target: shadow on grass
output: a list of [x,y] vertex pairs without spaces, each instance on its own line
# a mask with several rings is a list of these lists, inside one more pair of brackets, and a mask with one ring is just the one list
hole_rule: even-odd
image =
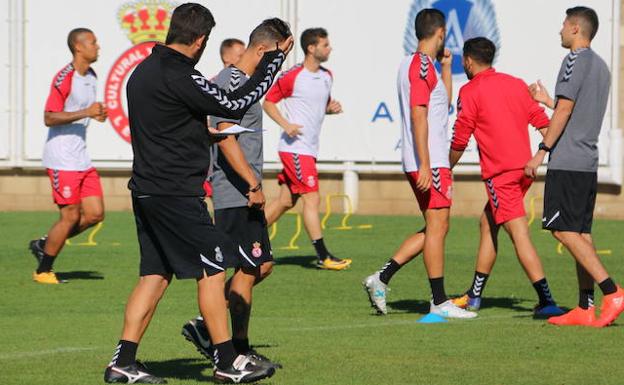
[[487,308],[492,308],[494,307],[508,309],[520,312],[532,312],[534,308],[530,307],[520,306],[520,303],[528,301],[527,299],[518,298],[500,297],[484,297],[482,300],[481,307],[482,309]]
[[303,268],[313,269],[317,269],[316,264],[317,257],[314,255],[307,255],[305,256],[288,256],[277,258],[275,260],[276,265],[290,265],[299,266]]
[[[487,297],[482,299],[481,309],[488,308],[501,308],[513,310],[519,312],[531,312],[531,317],[533,309],[529,307],[519,306],[520,303],[527,301],[526,299],[501,297]],[[421,300],[400,300],[392,302],[388,302],[388,305],[391,309],[408,313],[426,314],[429,313],[430,307],[429,301]]]
[[[156,361],[144,362],[150,372],[157,376],[167,379],[169,378],[181,380],[190,380],[198,382],[218,383],[222,383],[212,376],[213,365],[205,359],[194,359],[182,358],[163,361]],[[272,383],[264,379],[263,384],[269,385]],[[205,371],[208,375],[203,374]]]
[[252,343],[251,348],[255,350],[260,349],[268,349],[277,347],[280,345],[270,344],[265,343],[263,344],[253,344]]
[[[172,378],[183,380],[191,380],[199,382],[216,382],[212,374],[212,365],[207,359],[196,359],[183,358],[179,359],[175,359],[162,361],[156,361],[144,362],[150,372],[159,377]],[[205,370],[208,375],[202,374]]]
[[56,274],[61,278],[68,280],[103,280],[104,276],[100,272],[94,271],[69,271],[67,272],[60,272]]
[[425,314],[429,313],[430,306],[429,301],[423,300],[400,300],[392,302],[388,302],[388,306],[393,310],[397,310],[402,312],[411,313]]

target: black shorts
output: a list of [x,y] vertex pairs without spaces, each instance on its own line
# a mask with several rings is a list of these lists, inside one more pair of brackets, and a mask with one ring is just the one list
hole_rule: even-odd
[[597,172],[589,172],[558,170],[548,170],[546,176],[544,198],[544,210],[542,228],[548,230],[569,231],[579,233],[591,233],[597,190]]
[[235,244],[239,252],[239,265],[236,267],[245,267],[254,268],[259,266],[264,263],[273,261],[272,249],[271,248],[264,211],[246,207],[235,207],[233,208],[219,209],[215,210],[215,220],[217,228],[228,235]]
[[149,196],[133,196],[133,206],[141,255],[140,268],[140,275],[165,275],[174,274],[179,279],[201,278],[205,274],[212,275],[222,272],[228,267],[234,267],[238,260],[234,244],[228,236],[216,229],[209,214],[203,197]]

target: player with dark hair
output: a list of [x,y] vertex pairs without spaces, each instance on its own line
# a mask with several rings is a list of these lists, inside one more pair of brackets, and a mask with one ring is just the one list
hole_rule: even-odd
[[[333,79],[331,72],[320,64],[327,61],[332,50],[326,29],[320,28],[312,28],[304,31],[301,36],[301,46],[305,53],[304,61],[282,74],[268,93],[263,106],[265,111],[283,130],[278,149],[280,158],[284,168],[278,176],[280,186],[280,196],[267,205],[266,214],[268,225],[273,224],[288,210],[294,206],[301,196],[303,203],[303,217],[304,225],[317,254],[317,266],[322,269],[333,270],[343,270],[350,266],[352,260],[337,258],[330,253],[324,243],[319,215],[320,198],[316,160],[319,149],[319,139],[321,126],[326,114],[337,114],[342,112],[342,105],[331,97],[331,90]],[[285,111],[285,117],[276,105],[281,101]]]
[[[444,246],[449,224],[449,216],[451,204],[452,178],[448,159],[449,143],[447,131],[449,103],[452,87],[450,50],[444,48],[446,33],[445,15],[437,9],[422,9],[415,18],[415,27],[419,51],[406,57],[400,65],[397,81],[402,124],[402,161],[405,174],[415,194],[426,223],[426,227],[405,240],[391,259],[377,272],[366,278],[363,283],[372,307],[380,314],[386,314],[386,296],[387,286],[392,276],[403,266],[422,252],[432,292],[430,312],[444,317],[455,318],[474,318],[477,314],[458,307],[447,297],[444,286]],[[433,61],[437,58],[440,62],[442,71],[438,74]]]
[[91,66],[98,58],[99,46],[93,32],[86,28],[75,28],[68,34],[67,43],[73,57],[72,62],[59,71],[53,80],[45,107],[44,122],[49,128],[43,154],[43,164],[46,168],[52,187],[53,198],[60,211],[60,217],[49,230],[47,235],[30,242],[29,249],[37,260],[38,266],[32,277],[35,282],[46,284],[56,284],[64,282],[57,277],[52,268],[67,239],[75,236],[102,221],[104,217],[103,194],[99,176],[92,164],[86,149],[86,130],[91,119],[103,122],[107,117],[107,110],[102,103],[96,101],[97,81],[96,75]]
[[154,45],[151,55],[138,65],[128,81],[127,90],[129,116],[133,153],[133,170],[129,185],[131,191],[141,257],[140,278],[126,305],[123,331],[118,346],[104,374],[105,382],[150,383],[165,383],[162,379],[151,374],[136,359],[137,348],[161,299],[175,274],[178,279],[195,279],[197,283],[199,308],[214,345],[214,377],[221,382],[252,382],[273,375],[274,369],[255,366],[249,357],[237,354],[228,330],[225,291],[225,268],[238,262],[238,252],[227,235],[214,227],[204,201],[202,187],[211,158],[209,152],[211,137],[206,125],[206,115],[235,119],[241,119],[252,105],[258,101],[269,88],[292,45],[292,38],[274,44],[266,50],[249,80],[235,91],[225,91],[209,81],[194,67],[201,57],[215,21],[208,9],[197,3],[187,3],[177,7],[173,12],[165,45]]
[[[279,367],[268,359],[254,351],[249,344],[248,331],[252,305],[252,288],[271,273],[273,262],[272,252],[263,208],[265,201],[262,189],[263,145],[262,118],[262,107],[257,101],[249,109],[242,119],[227,119],[211,116],[211,121],[220,132],[236,124],[254,131],[236,136],[229,136],[218,142],[212,181],[216,228],[229,235],[238,247],[240,262],[234,274],[226,285],[232,326],[233,344],[238,354],[246,355],[254,363],[261,366]],[[273,48],[275,41],[281,42],[292,35],[288,26],[284,21],[275,18],[263,21],[250,35],[248,47],[238,62],[222,70],[213,81],[217,86],[233,91],[244,85],[256,68],[265,51]],[[212,347],[202,317],[188,321],[183,327],[182,334],[197,347],[198,351],[208,358],[213,360]]]
[[[546,153],[550,153],[545,183],[544,200],[543,228],[551,231],[554,237],[561,242],[575,259],[579,286],[579,299],[578,306],[564,315],[550,318],[548,322],[557,325],[580,325],[602,327],[609,325],[624,311],[624,290],[615,283],[606,270],[595,250],[591,233],[597,189],[598,149],[597,143],[608,101],[611,75],[605,62],[591,47],[591,42],[598,30],[598,17],[593,9],[585,7],[575,7],[567,10],[560,34],[562,46],[571,51],[563,60],[557,79],[554,101],[540,83],[531,85],[530,90],[534,99],[554,110],[549,129],[533,158],[526,164],[525,171],[527,176],[535,178],[537,169],[544,159]],[[594,281],[598,284],[604,296],[600,316],[596,319],[594,303]]]
[[527,85],[520,79],[496,71],[492,66],[496,51],[494,43],[482,36],[465,41],[463,49],[463,65],[469,82],[460,89],[457,105],[458,111],[450,153],[451,168],[456,165],[468,144],[470,137],[474,135],[479,151],[482,178],[489,198],[480,220],[480,242],[473,284],[464,296],[454,300],[455,304],[473,311],[479,310],[483,291],[496,260],[499,230],[502,226],[510,237],[520,262],[538,295],[539,301],[533,312],[537,317],[545,317],[563,314],[562,310],[557,307],[544,274],[541,261],[531,240],[523,199],[533,181],[524,175],[524,166],[531,156],[528,123],[537,128],[543,135],[548,128],[549,120],[542,107],[532,99],[527,90]]

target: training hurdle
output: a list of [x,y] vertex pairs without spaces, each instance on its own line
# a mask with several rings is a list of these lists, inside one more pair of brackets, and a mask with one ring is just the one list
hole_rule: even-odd
[[99,222],[98,224],[91,229],[88,235],[87,240],[86,242],[76,243],[72,243],[69,238],[64,242],[68,246],[85,246],[90,247],[97,246],[98,244],[95,240],[95,235],[100,231],[103,226],[103,222]]
[[[284,250],[298,250],[299,246],[297,245],[297,241],[301,234],[302,228],[302,222],[301,215],[296,212],[286,212],[286,214],[295,216],[295,223],[296,227],[295,232],[292,237],[291,237],[287,246],[279,247],[279,249]],[[271,230],[268,238],[272,241],[277,234],[278,228],[278,223],[276,222],[271,226]]]
[[[324,231],[327,227],[327,223],[332,213],[332,198],[341,198],[345,201],[345,206],[344,215],[341,221],[339,226],[330,228],[336,230],[352,230],[353,226],[348,225],[348,219],[352,216],[353,212],[353,207],[351,199],[349,195],[345,194],[328,194],[325,198],[325,213],[321,221],[321,227]],[[357,229],[372,229],[373,226],[370,224],[364,224],[356,226]]]

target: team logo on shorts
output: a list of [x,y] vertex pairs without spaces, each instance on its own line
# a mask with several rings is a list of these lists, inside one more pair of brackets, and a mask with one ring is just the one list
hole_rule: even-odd
[[108,109],[109,121],[117,133],[130,144],[130,134],[128,117],[122,101],[126,82],[130,74],[139,63],[149,56],[154,45],[158,42],[164,42],[168,31],[171,14],[176,5],[173,1],[161,0],[139,0],[126,3],[120,7],[117,15],[121,28],[125,31],[133,46],[122,54],[114,63],[108,74],[105,85],[104,102]]
[[219,246],[217,246],[214,251],[215,251],[215,260],[219,262],[223,262],[224,258],[221,250]]
[[254,242],[253,245],[252,252],[252,256],[254,256],[256,258],[260,258],[262,255],[261,243],[257,242]]
[[69,186],[65,186],[63,187],[62,196],[65,198],[70,198],[72,196],[72,192],[70,187]]
[[435,8],[443,12],[446,17],[446,29],[447,33],[445,45],[453,53],[452,70],[453,75],[465,76],[462,64],[462,58],[464,41],[472,38],[482,36],[487,38],[493,42],[497,48],[497,55],[500,48],[500,36],[494,6],[491,0],[413,0],[408,18],[404,36],[404,48],[406,55],[416,52],[418,43],[415,33],[414,20],[419,11],[425,8]]
[[316,184],[316,180],[314,176],[308,176],[307,181],[307,185],[310,187],[314,187]]
[[450,200],[452,199],[452,186],[449,186],[446,193],[446,198]]

